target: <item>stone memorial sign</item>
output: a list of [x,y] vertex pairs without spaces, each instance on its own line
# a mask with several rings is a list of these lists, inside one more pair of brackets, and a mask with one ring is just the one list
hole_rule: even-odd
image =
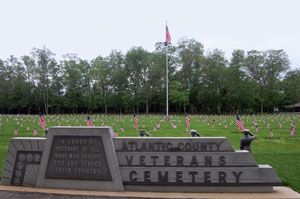
[[53,137],[53,141],[46,171],[45,178],[62,179],[76,179],[99,180],[104,180],[111,181],[112,179],[108,164],[103,142],[102,137],[98,136],[73,136],[57,135]]
[[93,190],[114,191],[124,191],[123,185],[112,140],[112,128],[90,127],[53,127],[50,128],[47,136],[46,143],[36,184],[37,187],[56,188]]
[[271,166],[267,165],[258,165],[250,152],[243,150],[234,150],[231,145],[225,137],[160,138],[151,137],[147,138],[139,137],[135,138],[121,137],[112,138],[112,127],[51,127],[46,138],[17,138],[11,139],[2,177],[1,183],[7,185],[44,187],[51,188],[94,190],[111,191],[148,191],[171,192],[273,192],[273,185],[281,185],[281,181]]

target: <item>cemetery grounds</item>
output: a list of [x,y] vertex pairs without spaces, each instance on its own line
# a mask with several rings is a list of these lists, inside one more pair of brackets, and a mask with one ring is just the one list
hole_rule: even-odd
[[[239,118],[244,123],[246,128],[250,130],[256,135],[256,139],[252,143],[252,153],[255,159],[258,164],[268,164],[274,168],[284,185],[293,188],[295,191],[300,192],[300,113],[295,114],[276,114],[254,115],[240,115]],[[184,115],[170,115],[170,120],[165,120],[165,115],[143,115],[137,114],[138,124],[138,130],[135,129],[133,115],[111,115],[96,114],[90,115],[90,121],[96,126],[111,126],[116,133],[121,137],[138,137],[140,130],[149,131],[152,137],[190,137],[190,134],[186,132],[186,120]],[[0,115],[0,178],[2,173],[10,138],[19,137],[40,137],[44,135],[44,132],[39,124],[39,115]],[[194,129],[204,137],[227,137],[235,150],[239,150],[240,139],[244,134],[236,127],[236,116],[232,115],[188,115],[191,126],[189,129]],[[71,115],[45,115],[46,127],[57,126],[87,126],[87,115]],[[291,131],[294,127],[294,132]]]

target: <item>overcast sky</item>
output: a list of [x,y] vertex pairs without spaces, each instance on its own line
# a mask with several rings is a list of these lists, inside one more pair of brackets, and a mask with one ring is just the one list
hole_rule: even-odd
[[61,59],[62,55],[69,53],[76,53],[80,58],[90,60],[99,55],[106,56],[113,50],[120,50],[125,54],[132,46],[141,46],[145,49],[152,52],[156,42],[165,40],[165,25],[167,20],[173,45],[177,43],[180,38],[184,37],[198,41],[204,44],[205,50],[211,50],[218,48],[224,51],[229,60],[233,49],[253,50],[282,49],[286,51],[289,56],[292,68],[300,68],[300,0],[180,0],[111,0],[107,1],[95,0],[0,0],[0,59],[6,59],[11,55],[18,57],[29,54],[33,47],[41,48],[45,46],[57,55],[57,59]]

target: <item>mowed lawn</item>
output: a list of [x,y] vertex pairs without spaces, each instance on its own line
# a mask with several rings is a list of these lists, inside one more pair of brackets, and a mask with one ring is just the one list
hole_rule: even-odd
[[[271,114],[269,115],[240,115],[240,119],[245,123],[246,128],[251,130],[257,137],[252,144],[252,152],[254,157],[258,164],[269,164],[274,168],[285,186],[289,186],[300,193],[300,114]],[[36,137],[41,137],[44,133],[39,124],[39,115],[33,115],[29,116],[23,115],[2,115],[0,119],[0,176],[1,176],[10,138],[17,137],[34,137],[33,132],[35,127],[38,133]],[[204,137],[227,137],[235,150],[239,150],[239,141],[243,134],[237,129],[236,122],[236,116],[231,115],[189,115],[191,122],[191,128],[196,130]],[[186,124],[184,115],[171,115],[169,121],[165,120],[165,115],[141,115],[137,114],[139,130],[149,130],[152,137],[190,137],[190,133],[186,133]],[[113,130],[117,130],[118,136],[127,137],[135,137],[139,136],[139,132],[134,128],[134,122],[133,115],[90,115],[91,121],[95,126],[112,126]],[[87,115],[48,115],[44,117],[47,123],[46,127],[57,126],[87,126]],[[291,135],[291,127],[295,127],[294,135]],[[17,135],[14,134],[16,129],[18,130]],[[259,129],[256,133],[256,125]],[[273,133],[271,137],[271,129]]]

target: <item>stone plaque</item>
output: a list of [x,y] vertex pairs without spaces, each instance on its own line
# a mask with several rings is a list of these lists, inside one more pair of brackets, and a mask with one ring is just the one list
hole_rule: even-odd
[[50,127],[47,136],[39,171],[36,182],[36,187],[65,189],[86,190],[113,191],[124,191],[124,189],[120,172],[112,139],[112,127]]
[[111,181],[112,179],[111,174],[109,168],[102,137],[98,136],[81,136],[55,135],[53,139],[50,155],[45,176],[46,178],[67,179],[94,180],[104,180]]

